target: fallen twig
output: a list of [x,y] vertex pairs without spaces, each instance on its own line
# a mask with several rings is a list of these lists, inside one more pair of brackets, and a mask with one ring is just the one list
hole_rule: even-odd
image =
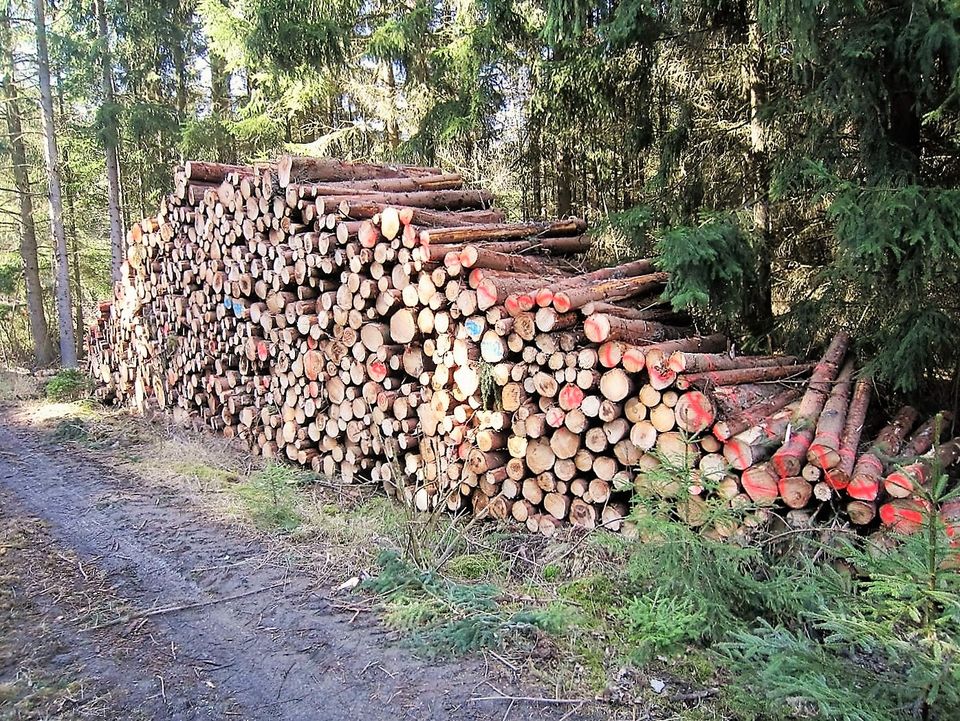
[[592,699],[576,698],[561,698],[539,697],[499,695],[491,696],[473,697],[467,700],[472,703],[487,701],[509,701],[513,703],[518,702],[537,703],[561,705],[572,704],[580,704],[589,703]]

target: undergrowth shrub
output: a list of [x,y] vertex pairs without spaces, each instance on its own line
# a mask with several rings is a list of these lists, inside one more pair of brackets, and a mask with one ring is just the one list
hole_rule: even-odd
[[248,480],[236,487],[235,491],[245,506],[255,524],[263,530],[293,533],[304,521],[296,507],[297,497],[295,488],[312,478],[312,474],[278,463],[270,463]]
[[[859,570],[845,593],[825,594],[817,606],[799,610],[792,623],[773,624],[764,618],[750,628],[740,629],[719,649],[742,682],[739,689],[743,698],[755,698],[761,690],[769,711],[785,706],[808,711],[813,717],[849,721],[945,720],[960,718],[960,575],[956,573],[957,549],[950,546],[944,526],[936,514],[929,514],[925,529],[891,548],[844,540],[834,546],[834,557]],[[815,569],[802,581],[811,586],[821,585]]]
[[407,631],[411,643],[429,655],[459,654],[500,645],[507,634],[532,631],[537,628],[554,630],[559,626],[556,617],[548,613],[528,610],[510,611],[499,602],[500,589],[488,583],[467,584],[451,581],[433,572],[421,570],[400,558],[396,552],[384,551],[378,559],[379,574],[363,582],[363,588],[383,597],[386,607],[386,620],[389,625]]
[[48,400],[63,402],[77,400],[88,396],[90,391],[90,383],[88,377],[77,369],[62,369],[45,384],[45,395]]
[[692,597],[683,598],[663,593],[656,589],[652,593],[633,596],[621,613],[629,637],[634,640],[634,647],[631,652],[632,659],[640,663],[646,662],[658,654],[675,650],[700,639],[704,632],[705,615]]

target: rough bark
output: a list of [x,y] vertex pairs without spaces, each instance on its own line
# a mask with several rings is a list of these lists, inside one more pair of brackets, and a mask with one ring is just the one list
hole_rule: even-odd
[[34,15],[36,32],[38,65],[43,126],[45,158],[48,176],[50,221],[53,240],[56,275],[56,302],[58,313],[59,341],[62,365],[67,368],[76,368],[77,360],[72,321],[72,303],[69,276],[69,265],[63,221],[62,195],[59,166],[59,156],[55,131],[52,90],[50,78],[49,57],[45,25],[45,0],[34,0]]
[[821,360],[816,366],[793,421],[793,432],[789,440],[774,454],[772,461],[781,478],[797,476],[800,472],[810,445],[813,440],[818,420],[832,389],[832,381],[836,378],[850,341],[850,336],[844,332],[839,332],[834,337]]
[[750,144],[748,159],[752,197],[747,202],[752,202],[754,229],[759,238],[756,274],[756,282],[746,294],[744,314],[754,335],[760,336],[769,332],[773,324],[770,249],[772,245],[772,228],[770,208],[771,171],[767,140],[768,135],[766,125],[762,117],[762,109],[767,100],[767,76],[766,51],[762,28],[758,18],[759,0],[750,0],[748,7],[749,18],[748,41],[744,73],[749,104]]
[[43,303],[37,253],[37,241],[32,196],[20,115],[17,89],[14,83],[12,49],[9,44],[8,26],[4,15],[4,29],[0,30],[3,47],[3,85],[6,104],[6,115],[14,183],[18,196],[21,228],[20,243],[20,254],[23,261],[29,323],[37,365],[48,365],[54,359],[54,351],[50,339]]

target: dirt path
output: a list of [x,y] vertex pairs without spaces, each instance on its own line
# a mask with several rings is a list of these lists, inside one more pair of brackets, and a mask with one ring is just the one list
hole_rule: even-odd
[[[358,628],[325,589],[276,562],[264,562],[268,552],[257,542],[202,518],[175,493],[166,493],[71,453],[18,425],[12,415],[0,412],[0,565],[0,587],[5,591],[0,631],[10,648],[23,644],[22,656],[0,657],[0,688],[8,691],[30,673],[60,677],[59,685],[73,684],[57,718],[346,720],[561,718],[569,709],[470,701],[472,695],[490,695],[490,688],[476,689],[485,672],[479,663],[431,665],[384,641],[382,629],[371,621]],[[181,610],[115,623],[116,619],[154,609],[191,605]],[[0,718],[31,718],[29,712],[6,711],[0,694]]]

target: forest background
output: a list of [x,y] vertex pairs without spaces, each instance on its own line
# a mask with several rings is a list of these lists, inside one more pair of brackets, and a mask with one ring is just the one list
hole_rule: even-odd
[[[4,131],[0,144],[0,362],[49,365],[82,345],[84,315],[109,294],[125,226],[152,213],[171,186],[171,168],[186,159],[249,162],[291,152],[444,166],[493,191],[513,219],[583,215],[598,231],[597,263],[655,253],[673,276],[668,292],[676,305],[692,307],[699,322],[729,332],[741,348],[808,352],[841,326],[853,331],[868,371],[893,392],[955,406],[960,370],[960,3],[955,0],[697,0],[693,1],[477,0],[379,2],[358,0],[0,0]],[[62,187],[62,212],[48,202],[53,175]]]

